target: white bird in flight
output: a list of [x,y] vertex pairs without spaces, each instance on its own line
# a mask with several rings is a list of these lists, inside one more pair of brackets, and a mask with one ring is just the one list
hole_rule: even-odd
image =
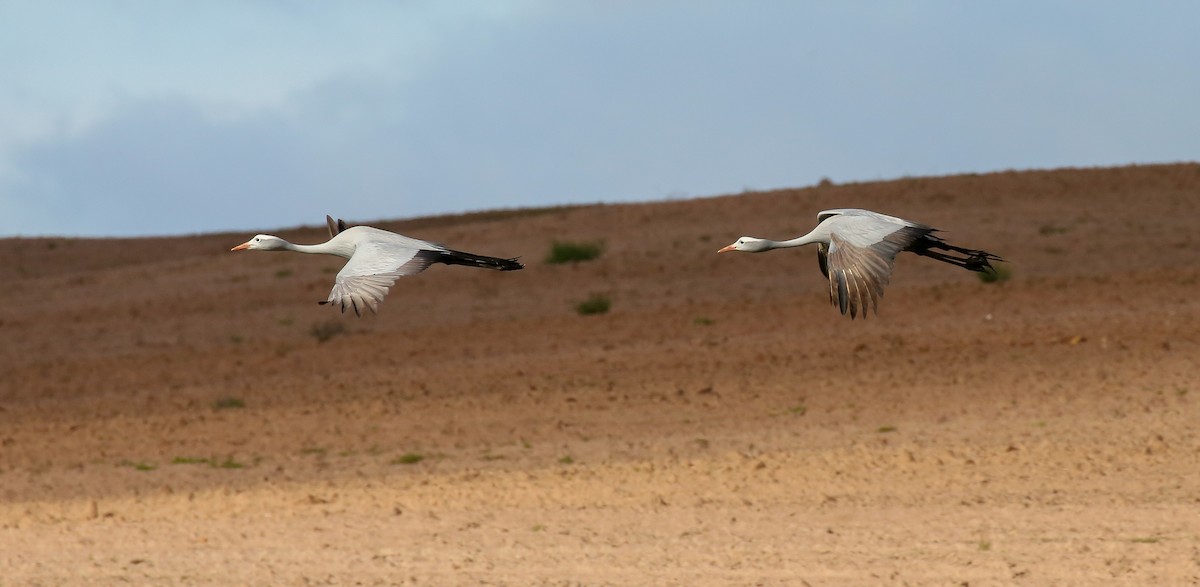
[[344,221],[326,217],[331,237],[327,242],[313,245],[294,244],[273,235],[259,234],[242,244],[232,247],[231,251],[254,250],[286,250],[304,253],[337,255],[349,260],[336,276],[334,286],[327,300],[318,303],[339,306],[344,313],[349,306],[359,317],[365,307],[375,312],[390,288],[399,277],[420,273],[434,263],[472,266],[507,271],[523,269],[523,265],[516,260],[478,255],[452,250],[437,244],[366,226],[347,227]]
[[953,246],[932,234],[937,230],[925,225],[863,209],[835,209],[819,212],[818,225],[808,234],[787,241],[774,241],[752,237],[742,237],[717,252],[722,253],[730,251],[760,252],[817,243],[818,259],[821,271],[829,279],[830,302],[838,305],[843,316],[848,312],[853,320],[861,309],[865,320],[868,308],[874,308],[878,314],[878,304],[893,269],[895,255],[904,250],[978,272],[995,272],[989,261],[1003,261],[1000,257],[987,252]]

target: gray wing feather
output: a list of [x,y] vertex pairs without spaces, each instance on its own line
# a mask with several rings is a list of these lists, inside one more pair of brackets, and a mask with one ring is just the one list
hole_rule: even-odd
[[886,236],[881,240],[869,246],[857,246],[835,233],[830,236],[830,244],[826,257],[830,287],[831,302],[835,301],[843,315],[849,313],[853,320],[860,311],[865,319],[869,308],[878,312],[879,299],[883,296],[884,288],[889,282],[896,254],[912,245],[916,240],[932,231],[928,228],[905,226]]
[[349,307],[359,316],[365,308],[377,313],[378,306],[386,296],[390,288],[398,278],[419,273],[429,267],[441,253],[437,251],[423,250],[416,250],[410,259],[390,270],[380,270],[370,267],[364,267],[352,258],[337,276],[334,287],[325,303],[340,307],[343,313]]

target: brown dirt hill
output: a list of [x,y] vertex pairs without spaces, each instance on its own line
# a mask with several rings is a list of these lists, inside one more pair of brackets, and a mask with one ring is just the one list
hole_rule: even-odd
[[[327,293],[341,260],[287,253],[228,253],[246,233],[147,239],[7,239],[0,242],[8,296],[0,320],[0,584],[737,584],[1181,584],[1200,581],[1200,412],[1200,255],[1200,164],[1181,164],[901,179],[655,203],[504,211],[370,224],[491,256],[523,256],[527,270],[504,273],[440,266],[397,283],[378,315],[357,319],[316,305]],[[812,250],[717,256],[715,250],[742,235],[786,239],[810,230],[819,209],[862,206],[938,226],[949,241],[994,252],[1011,262],[1012,279],[986,285],[968,271],[903,254],[878,316],[852,322],[832,309]],[[573,266],[542,262],[553,240],[604,241],[602,258]],[[581,317],[573,306],[595,292],[613,300],[609,314]],[[325,239],[323,226],[279,231],[300,243]]]

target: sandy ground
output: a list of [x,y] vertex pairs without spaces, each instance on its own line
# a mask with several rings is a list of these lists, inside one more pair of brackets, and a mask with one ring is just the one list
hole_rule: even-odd
[[[527,270],[507,273],[441,266],[399,282],[378,315],[357,319],[314,304],[326,295],[340,260],[284,253],[228,253],[247,234],[132,240],[9,239],[0,242],[7,294],[0,320],[0,584],[291,585],[977,585],[1194,584],[1200,582],[1200,233],[1200,165],[1168,165],[907,179],[650,204],[512,211],[374,224],[483,254],[524,257]],[[809,230],[819,209],[865,206],[939,226],[950,241],[992,251],[1011,260],[1012,279],[993,285],[948,265],[904,254],[877,317],[852,321],[831,309],[812,249],[716,256],[715,250],[743,234],[784,239]],[[603,240],[606,253],[594,262],[549,266],[542,261],[554,239]],[[612,298],[609,314],[580,317],[573,306],[595,292]],[[281,230],[301,243],[321,241],[323,228]]]

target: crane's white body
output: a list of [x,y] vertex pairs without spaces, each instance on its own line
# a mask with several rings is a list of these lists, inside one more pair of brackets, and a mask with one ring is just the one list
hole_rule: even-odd
[[327,218],[332,237],[324,243],[308,245],[291,243],[273,235],[260,234],[230,250],[285,250],[303,253],[336,255],[349,260],[335,278],[335,283],[325,303],[340,307],[343,313],[348,306],[361,315],[361,309],[366,308],[376,311],[391,287],[399,277],[418,274],[434,263],[464,264],[508,270],[522,268],[516,261],[474,255],[451,250],[438,244],[367,226],[346,227],[340,220],[335,224],[331,218]]
[[[945,243],[932,235],[935,229],[919,223],[863,209],[831,209],[818,213],[818,225],[807,234],[790,240],[778,241],[753,237],[742,237],[717,252],[721,253],[732,251],[757,252],[817,244],[820,267],[829,279],[831,302],[839,305],[843,314],[849,312],[853,319],[861,306],[864,318],[869,307],[878,308],[878,301],[890,279],[896,254],[905,250],[977,271],[992,270],[987,260],[999,258],[986,252],[959,248]],[[930,249],[952,251],[969,255],[963,259]]]

